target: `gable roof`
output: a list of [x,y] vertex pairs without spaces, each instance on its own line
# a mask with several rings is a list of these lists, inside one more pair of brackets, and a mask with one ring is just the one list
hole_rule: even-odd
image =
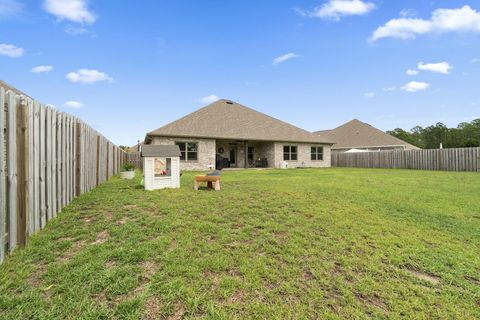
[[354,119],[334,129],[318,131],[313,133],[328,137],[336,142],[332,149],[379,147],[387,147],[400,146],[407,147],[411,149],[418,149],[418,148],[404,141],[390,135],[368,124],[355,119]]
[[181,152],[179,146],[175,145],[146,145],[142,147],[141,156],[144,157],[179,157],[181,156]]
[[186,116],[151,132],[147,134],[147,141],[153,136],[188,137],[243,140],[281,141],[286,142],[302,142],[334,144],[330,140],[269,116],[257,111],[232,101],[221,99]]

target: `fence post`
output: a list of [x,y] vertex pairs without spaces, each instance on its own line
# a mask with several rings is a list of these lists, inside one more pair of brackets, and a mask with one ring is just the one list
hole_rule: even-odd
[[81,137],[81,125],[78,120],[77,122],[76,120],[75,147],[76,147],[75,154],[76,161],[75,162],[76,166],[75,171],[75,195],[78,196],[81,194],[81,186],[83,181],[81,181],[81,142],[82,144]]
[[477,172],[480,172],[480,147],[478,148],[476,148],[476,158],[477,168]]
[[9,251],[13,251],[16,247],[17,243],[17,158],[16,145],[17,141],[16,132],[16,94],[9,92],[7,95],[8,104],[7,133],[7,154],[8,162],[7,160],[8,180],[8,206],[9,228],[8,232],[9,234]]
[[4,88],[0,87],[0,264],[4,261],[5,256],[5,252],[6,230],[6,191],[5,168],[5,152],[4,148],[5,138],[4,132],[5,114],[5,92]]
[[27,123],[28,118],[27,117],[26,107],[23,103],[23,101],[17,100],[17,106],[16,129],[17,141],[16,145],[17,149],[17,183],[17,239],[17,243],[22,246],[25,246],[26,242],[27,228],[27,197],[28,179],[27,175],[28,165],[27,158],[28,160],[28,146],[26,137]]

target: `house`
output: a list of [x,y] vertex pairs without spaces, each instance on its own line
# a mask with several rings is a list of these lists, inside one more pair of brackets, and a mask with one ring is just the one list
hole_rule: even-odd
[[181,151],[181,169],[186,170],[206,170],[215,168],[247,168],[258,167],[269,168],[292,167],[330,167],[330,149],[333,144],[330,140],[264,114],[229,100],[219,100],[186,116],[151,132],[146,135],[145,144],[162,145],[178,145]]
[[324,137],[336,141],[332,148],[332,152],[345,152],[353,150],[351,149],[373,151],[400,150],[414,150],[419,148],[386,133],[368,124],[355,119],[354,119],[334,129],[313,132],[319,136]]

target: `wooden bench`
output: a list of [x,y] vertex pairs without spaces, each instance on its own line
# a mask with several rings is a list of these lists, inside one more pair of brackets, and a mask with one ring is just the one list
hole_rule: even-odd
[[207,189],[211,189],[214,188],[216,192],[220,190],[220,176],[212,176],[198,175],[196,176],[195,177],[194,186],[194,190],[198,190],[199,187],[201,182],[207,182]]

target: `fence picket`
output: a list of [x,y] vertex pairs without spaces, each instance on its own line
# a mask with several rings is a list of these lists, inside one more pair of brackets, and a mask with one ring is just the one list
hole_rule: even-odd
[[[374,168],[396,168],[426,170],[461,171],[480,171],[480,148],[458,148],[454,149],[440,149],[418,150],[398,150],[360,153],[332,153],[331,158],[331,165],[334,167],[351,167]],[[140,157],[139,153],[130,153],[126,155],[127,159],[126,162],[135,164]]]
[[9,245],[9,251],[13,251],[16,247],[17,243],[17,165],[16,126],[17,96],[10,91],[7,95],[8,112],[7,123],[7,162],[8,184],[8,217],[9,225],[8,229],[9,239],[8,241]]
[[25,96],[18,95],[0,85],[0,264],[4,261],[7,253],[14,250],[16,246],[25,244],[29,236],[41,229],[77,196],[92,189],[118,172],[120,167],[126,160],[124,152],[93,129],[75,117],[57,111]]
[[5,154],[6,154],[5,145],[6,141],[5,140],[4,128],[5,122],[5,105],[6,101],[5,92],[4,88],[0,87],[0,264],[4,261],[5,257],[6,237],[6,224],[7,220],[6,203],[6,189],[7,191],[5,176],[5,161],[6,163]]

